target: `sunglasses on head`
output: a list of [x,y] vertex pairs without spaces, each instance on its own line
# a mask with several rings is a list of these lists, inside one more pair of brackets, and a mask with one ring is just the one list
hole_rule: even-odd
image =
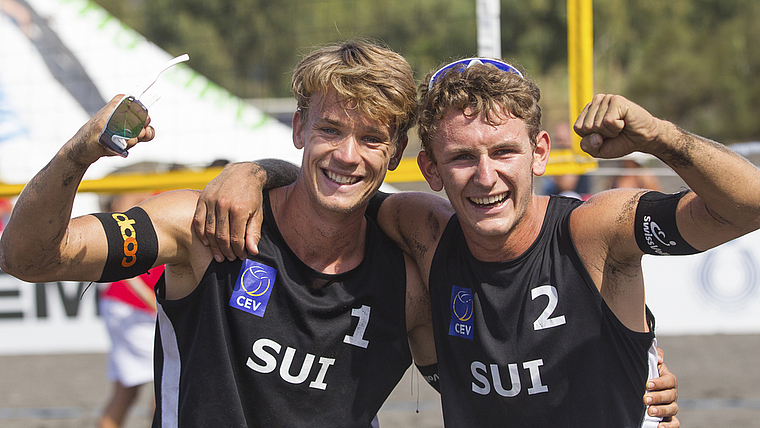
[[129,94],[124,97],[110,116],[105,127],[104,127],[99,136],[99,143],[109,150],[118,155],[126,158],[128,154],[127,148],[127,140],[138,137],[146,122],[148,117],[148,112],[147,108],[138,98],[142,97],[153,85],[164,71],[177,64],[188,60],[189,56],[185,54],[171,60],[166,64],[155,74],[153,79],[141,93],[137,97]]
[[523,77],[522,73],[511,65],[502,61],[486,58],[466,58],[468,59],[457,60],[442,67],[434,73],[430,79],[428,86],[428,90],[431,90],[437,79],[438,79],[448,71],[454,69],[461,72],[475,64],[489,64],[494,66],[498,69],[507,72],[514,73],[521,77]]

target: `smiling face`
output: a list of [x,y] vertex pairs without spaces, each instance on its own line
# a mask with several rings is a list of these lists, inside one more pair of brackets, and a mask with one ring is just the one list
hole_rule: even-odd
[[489,123],[484,114],[472,116],[452,107],[444,115],[435,134],[431,136],[429,149],[431,153],[421,152],[418,158],[421,169],[433,190],[444,189],[457,214],[468,239],[504,240],[531,223],[523,221],[531,208],[533,195],[533,175],[540,175],[544,173],[549,151],[549,137],[544,131],[539,132],[535,147],[531,143],[525,122],[513,116],[500,115],[498,123]]
[[382,183],[390,163],[397,164],[400,159],[406,139],[398,149],[392,139],[391,129],[387,124],[364,117],[348,103],[339,100],[335,90],[331,90],[324,94],[316,94],[306,120],[302,120],[302,112],[295,113],[293,121],[293,135],[295,147],[304,149],[301,171],[303,181],[308,194],[318,207],[339,213],[346,213],[363,208]]

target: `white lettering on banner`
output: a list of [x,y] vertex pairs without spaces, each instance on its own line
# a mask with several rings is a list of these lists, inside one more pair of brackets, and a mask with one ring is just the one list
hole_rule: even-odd
[[[81,312],[83,300],[81,298],[88,284],[87,282],[69,283],[60,282],[52,283],[41,283],[31,284],[20,281],[0,271],[0,302],[4,302],[0,308],[0,319],[19,319],[30,318],[45,319],[60,311],[58,307],[52,308],[53,304],[60,303],[63,315],[67,318],[77,318]],[[29,299],[23,299],[22,294],[30,293],[33,289],[33,304],[30,308]],[[96,287],[92,287],[92,293],[96,295],[96,302],[99,297],[99,291]],[[17,301],[13,309],[7,309],[11,299]],[[16,287],[6,287],[12,284]]]
[[[472,391],[481,395],[488,395],[491,391],[491,387],[493,384],[493,390],[501,396],[508,397],[515,397],[521,392],[522,388],[517,362],[508,364],[509,377],[510,381],[506,384],[511,384],[511,388],[508,390],[504,388],[499,366],[496,364],[487,365],[478,361],[471,362],[471,373],[475,381],[472,382]],[[543,359],[538,359],[525,362],[522,365],[524,369],[529,371],[532,385],[527,391],[528,395],[532,395],[540,393],[548,392],[548,386],[542,384],[539,367],[543,365]],[[490,369],[492,382],[489,382],[487,366]]]
[[[261,338],[255,341],[252,347],[253,354],[264,364],[255,362],[252,358],[248,357],[246,366],[255,371],[264,374],[272,373],[278,368],[278,362],[276,356],[280,354],[282,347],[278,342],[267,338]],[[316,356],[307,352],[298,374],[294,376],[291,373],[291,367],[296,354],[298,352],[295,348],[287,347],[284,354],[281,364],[279,366],[279,374],[281,379],[292,384],[300,384],[308,379],[313,367]],[[310,388],[325,390],[327,386],[325,379],[328,370],[330,366],[334,365],[336,360],[332,358],[320,357],[318,361],[319,369],[314,379],[309,385]],[[266,350],[270,349],[273,353]]]
[[[3,339],[0,343],[0,355],[23,354],[38,354],[68,352],[106,352],[109,348],[109,341],[106,329],[99,315],[98,306],[99,294],[103,285],[93,284],[88,287],[89,282],[26,283],[0,271],[0,335]],[[28,340],[32,336],[36,340]]]
[[760,330],[760,284],[760,231],[756,231],[699,254],[674,257],[661,257],[646,255],[642,258],[647,305],[657,318],[657,335],[757,334]]

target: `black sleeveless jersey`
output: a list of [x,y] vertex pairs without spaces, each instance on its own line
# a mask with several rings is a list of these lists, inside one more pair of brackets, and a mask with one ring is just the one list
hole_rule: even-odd
[[489,263],[476,260],[470,253],[456,215],[450,219],[435,253],[430,276],[430,289],[444,419],[447,427],[637,427],[642,425],[645,410],[642,400],[648,375],[648,354],[655,333],[639,333],[626,328],[611,311],[596,288],[581,261],[569,234],[569,215],[581,202],[573,199],[552,197],[540,235],[524,254],[508,262]]
[[411,363],[405,324],[405,265],[402,253],[379,229],[373,220],[368,219],[366,253],[361,265],[348,272],[332,276],[316,272],[298,259],[285,243],[273,219],[269,199],[265,196],[265,213],[258,255],[243,261],[212,262],[199,285],[188,297],[173,301],[165,300],[165,283],[162,277],[157,286],[159,309],[156,339],[155,382],[157,404],[153,427],[369,427],[379,409]]

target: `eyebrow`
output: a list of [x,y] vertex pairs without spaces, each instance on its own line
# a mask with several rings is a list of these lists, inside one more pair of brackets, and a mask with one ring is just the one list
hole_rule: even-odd
[[[361,128],[364,132],[378,135],[389,140],[391,139],[390,133],[382,128],[375,126],[363,126],[363,124]],[[338,127],[345,127],[347,126],[343,121],[326,117],[322,117],[315,120],[314,124],[317,125],[322,122]]]
[[[521,143],[515,140],[508,140],[493,144],[489,149],[493,150],[497,150],[501,149],[510,148],[520,147]],[[473,147],[466,143],[461,143],[463,144],[458,144],[453,148],[445,152],[448,154],[458,154],[469,153],[473,151]]]

